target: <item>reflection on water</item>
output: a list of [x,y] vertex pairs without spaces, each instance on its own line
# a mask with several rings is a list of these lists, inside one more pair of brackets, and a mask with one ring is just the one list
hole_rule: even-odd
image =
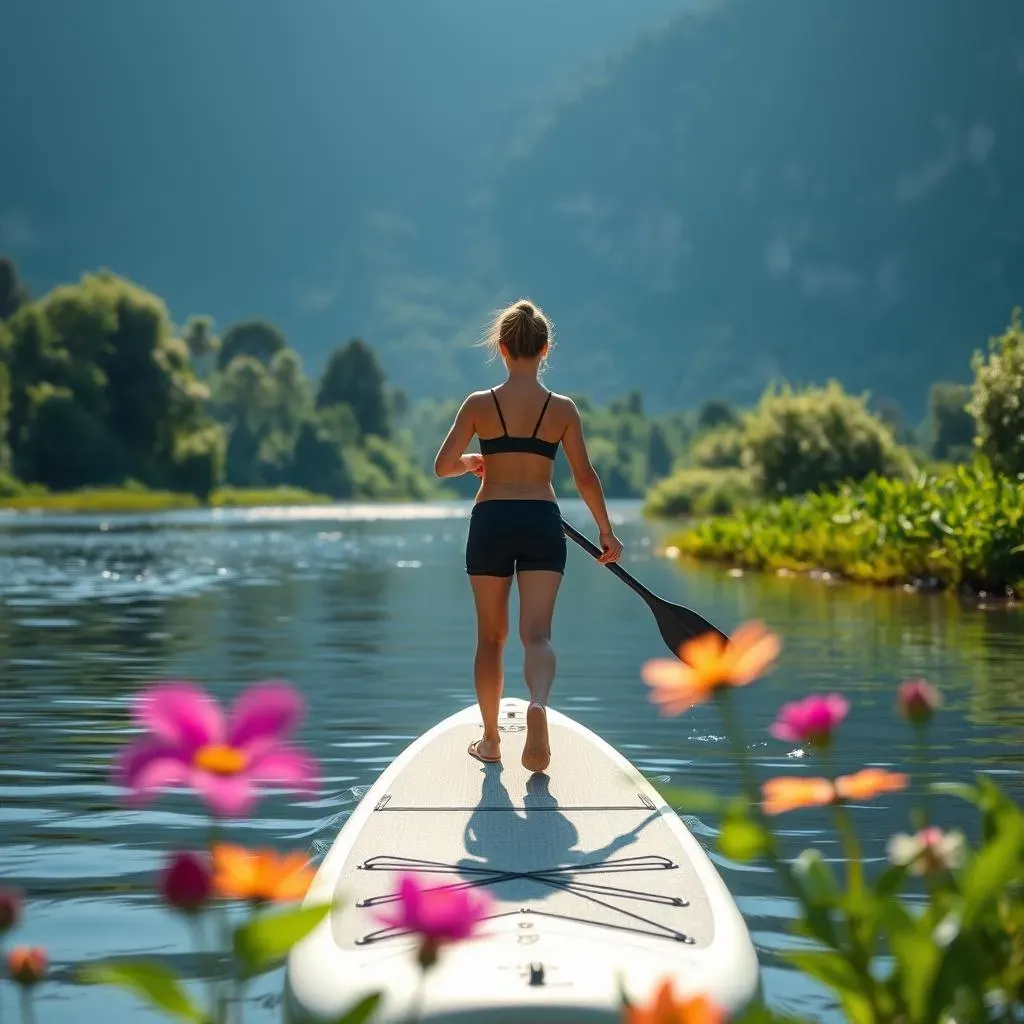
[[[119,1022],[151,1019],[130,996],[75,985],[60,973],[71,961],[143,951],[165,958],[188,977],[197,971],[184,926],[162,911],[151,890],[164,850],[203,844],[207,826],[196,804],[184,795],[166,798],[143,811],[126,812],[109,782],[110,759],[128,738],[128,701],[136,687],[158,678],[193,677],[226,699],[257,678],[286,677],[303,689],[311,709],[301,737],[318,755],[327,777],[325,792],[307,801],[276,793],[262,801],[256,818],[235,824],[230,835],[240,842],[304,848],[320,857],[355,804],[389,762],[426,728],[473,701],[471,666],[474,623],[461,562],[467,507],[457,503],[426,506],[358,506],[97,518],[1,518],[0,528],[0,876],[27,890],[33,902],[18,939],[48,946],[59,978],[41,993],[40,1024],[76,1018]],[[947,704],[937,728],[933,771],[956,779],[984,769],[1020,796],[1024,727],[1024,614],[1000,609],[965,609],[954,599],[751,575],[735,577],[715,568],[670,565],[655,556],[661,537],[628,505],[617,508],[628,566],[661,595],[697,608],[727,631],[750,616],[763,618],[785,638],[779,669],[768,679],[736,694],[751,752],[761,775],[793,771],[805,758],[766,734],[779,703],[810,692],[842,689],[854,702],[835,755],[841,772],[870,764],[912,767],[911,737],[892,713],[894,688],[903,677],[926,676],[943,688]],[[568,571],[555,621],[559,668],[553,705],[602,735],[654,779],[734,791],[738,772],[712,708],[699,708],[679,720],[659,719],[647,701],[639,666],[663,650],[653,619],[635,596],[571,545]],[[713,852],[714,828],[705,820],[686,818],[736,896],[763,960],[766,992],[778,1006],[833,1020],[824,993],[786,970],[773,955],[790,942],[784,931],[792,910],[763,866],[734,864]],[[907,800],[898,795],[856,810],[870,856],[879,858],[887,835],[906,824]],[[831,859],[841,856],[820,815],[808,811],[783,820],[795,850],[812,843]],[[247,1020],[274,1020],[279,975],[256,987]],[[513,643],[507,658],[508,694],[522,696],[521,653]],[[483,824],[467,846],[476,861],[489,859]],[[566,516],[584,527],[589,519],[578,503],[565,503]],[[961,806],[941,806],[951,823],[969,824]]]

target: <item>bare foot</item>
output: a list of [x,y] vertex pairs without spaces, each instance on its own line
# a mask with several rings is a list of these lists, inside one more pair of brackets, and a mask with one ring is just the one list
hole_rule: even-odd
[[524,767],[531,772],[543,772],[547,770],[551,759],[546,713],[544,706],[538,703],[531,702],[527,711],[527,734],[521,761]]
[[500,741],[481,738],[470,744],[468,750],[469,755],[485,763],[493,763],[500,762]]

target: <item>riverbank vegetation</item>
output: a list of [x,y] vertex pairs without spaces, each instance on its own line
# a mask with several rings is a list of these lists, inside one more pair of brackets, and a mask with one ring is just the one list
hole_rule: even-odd
[[1017,310],[1005,332],[972,358],[973,385],[937,384],[931,389],[927,427],[908,443],[897,441],[892,425],[870,411],[866,398],[848,395],[834,382],[823,388],[775,388],[767,391],[757,408],[698,438],[689,451],[696,464],[682,468],[650,491],[646,509],[653,515],[707,516],[672,538],[669,548],[688,555],[760,569],[822,570],[856,580],[958,588],[1009,595],[1024,593],[1024,329]]
[[0,506],[66,509],[163,508],[203,504],[255,504],[264,502],[361,499],[398,500],[429,498],[440,492],[434,480],[412,462],[410,436],[400,423],[408,404],[403,394],[389,386],[373,348],[357,337],[333,350],[318,380],[306,376],[300,356],[273,324],[255,319],[232,324],[219,338],[210,319],[199,316],[176,328],[161,298],[108,271],[85,275],[78,283],[60,286],[33,302],[9,261],[0,260]]

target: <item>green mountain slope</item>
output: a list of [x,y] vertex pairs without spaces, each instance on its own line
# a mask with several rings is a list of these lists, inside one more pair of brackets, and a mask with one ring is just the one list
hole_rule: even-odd
[[739,0],[710,4],[625,54],[598,83],[567,104],[505,164],[495,193],[491,235],[501,250],[495,261],[507,281],[546,304],[563,331],[557,364],[575,389],[601,394],[641,385],[652,404],[698,401],[709,392],[749,399],[775,374],[799,381],[838,376],[852,389],[868,388],[920,409],[930,380],[968,377],[970,351],[1003,326],[1013,305],[1024,301],[1024,6],[1015,0],[942,0],[887,5],[791,0],[783,4]]

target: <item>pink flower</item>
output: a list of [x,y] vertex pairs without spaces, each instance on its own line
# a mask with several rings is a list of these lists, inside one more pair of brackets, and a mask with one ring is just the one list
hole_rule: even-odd
[[901,833],[892,836],[887,845],[888,857],[893,864],[908,867],[910,874],[921,875],[931,874],[944,870],[954,870],[963,865],[967,847],[965,836],[958,830],[946,832],[937,827],[929,827],[912,835]]
[[419,956],[423,968],[431,967],[436,960],[439,947],[443,944],[466,939],[473,935],[477,926],[490,912],[492,901],[485,893],[464,888],[441,887],[432,889],[421,886],[414,874],[405,874],[400,878],[398,906],[393,910],[376,912],[378,919],[387,926],[419,934],[422,939]]
[[218,704],[204,690],[186,682],[165,682],[141,692],[133,716],[151,734],[125,751],[117,765],[116,782],[130,790],[134,803],[151,799],[162,787],[187,786],[200,793],[215,814],[224,817],[246,815],[256,803],[258,784],[276,784],[310,792],[315,789],[316,764],[305,751],[280,742],[295,728],[304,710],[301,698],[288,684],[269,681],[252,686],[236,700],[226,720]]
[[898,693],[898,708],[900,712],[907,720],[916,725],[922,725],[927,723],[942,704],[941,694],[927,681],[922,679],[905,681],[900,687]]
[[190,852],[179,852],[172,856],[162,876],[160,886],[161,894],[168,905],[187,914],[195,913],[201,910],[207,901],[212,891],[212,870],[205,858]]
[[849,709],[849,702],[837,693],[823,696],[811,695],[800,701],[785,704],[779,711],[777,718],[769,730],[774,737],[789,742],[804,742],[817,747],[826,747],[830,744],[833,731],[845,718]]

